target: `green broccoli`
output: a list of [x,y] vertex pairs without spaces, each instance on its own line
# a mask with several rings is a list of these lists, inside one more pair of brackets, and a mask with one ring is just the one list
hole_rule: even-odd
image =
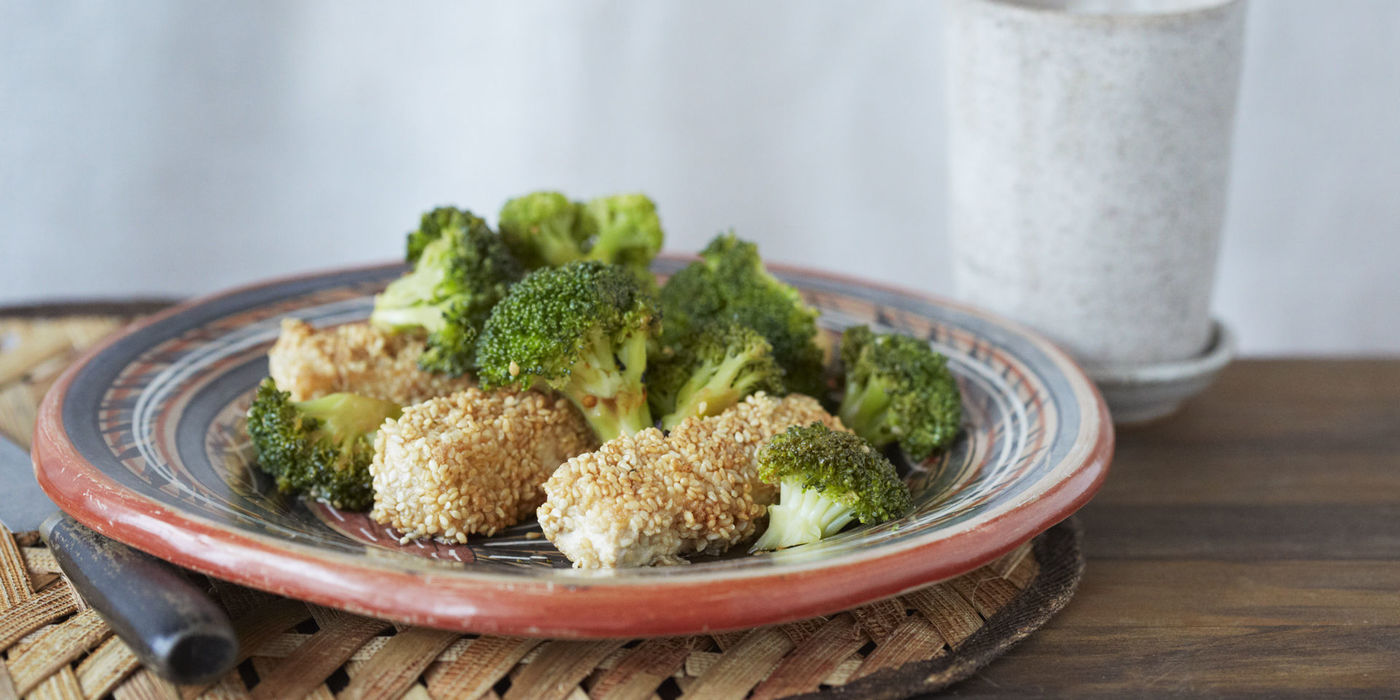
[[303,402],[291,402],[289,392],[279,391],[271,378],[267,378],[259,386],[247,415],[247,426],[260,468],[274,478],[279,491],[286,493],[300,492],[339,508],[363,511],[372,505],[373,497],[369,468],[374,452],[374,435],[387,418],[398,418],[401,408],[392,402],[348,393],[338,393]]
[[736,323],[700,327],[690,339],[662,353],[647,374],[648,394],[653,412],[660,415],[662,427],[669,430],[687,417],[717,415],[752,393],[762,390],[777,395],[784,394],[783,371],[772,355],[772,347],[762,335],[750,328]]
[[557,267],[586,256],[594,227],[585,224],[584,205],[569,200],[562,193],[543,191],[520,196],[507,201],[500,212],[499,225],[501,237],[511,252],[529,269],[550,266]]
[[466,211],[444,207],[424,214],[419,229],[408,235],[407,260],[414,265],[411,271],[388,285],[384,292],[376,296],[370,322],[393,333],[424,330],[428,333],[427,348],[419,360],[419,366],[427,371],[459,376],[473,370],[476,340],[490,310],[523,274],[523,269],[483,220]]
[[875,448],[855,434],[833,430],[815,422],[808,426],[794,426],[773,438],[759,450],[757,457],[759,478],[766,482],[780,484],[779,503],[768,508],[769,526],[751,550],[773,550],[815,542],[838,532],[856,518],[866,524],[890,520],[907,514],[912,508],[910,491],[898,476],[893,465]]
[[594,199],[585,206],[584,224],[594,238],[587,255],[588,259],[646,269],[664,243],[664,235],[654,202],[643,193],[613,195]]
[[845,394],[839,409],[840,418],[846,426],[873,444],[882,447],[896,440],[911,460],[922,461],[935,451],[948,445],[957,434],[962,417],[961,395],[945,357],[931,349],[928,343],[908,336],[893,334],[874,334],[866,325],[846,329],[842,337],[841,354],[845,370]]
[[645,270],[664,242],[664,236],[654,202],[644,194],[622,194],[596,198],[585,204],[571,201],[558,192],[542,191],[510,199],[502,208],[499,224],[504,241],[514,255],[531,269],[549,266],[557,267],[576,260],[593,260],[613,264],[622,264]]
[[778,364],[785,370],[787,389],[820,398],[826,394],[823,349],[818,345],[817,312],[806,304],[797,290],[775,278],[764,269],[755,244],[740,240],[731,233],[717,237],[701,252],[701,259],[674,274],[661,289],[660,297],[665,320],[663,344],[672,348],[693,334],[698,326],[714,322],[737,322],[755,329],[769,341]]
[[514,385],[529,388],[540,382],[565,394],[580,410],[603,442],[624,433],[631,434],[653,425],[642,380],[645,371],[648,345],[658,332],[660,320],[657,303],[628,268],[591,261],[577,261],[561,267],[535,270],[514,286],[488,317],[477,347],[478,380],[485,389]]

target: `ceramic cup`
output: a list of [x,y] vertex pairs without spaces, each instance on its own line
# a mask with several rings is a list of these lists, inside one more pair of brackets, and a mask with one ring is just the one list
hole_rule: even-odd
[[1209,304],[1224,211],[1245,10],[1244,0],[1186,0],[1146,2],[1076,2],[1072,0],[955,0],[948,11],[950,217],[956,289],[961,298],[1032,325],[1065,347],[1091,372],[1182,360],[1207,352],[1213,335]]

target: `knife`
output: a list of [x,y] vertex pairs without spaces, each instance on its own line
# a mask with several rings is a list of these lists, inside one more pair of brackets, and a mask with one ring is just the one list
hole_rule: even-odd
[[148,669],[177,684],[206,683],[217,679],[232,669],[238,653],[237,638],[226,614],[170,564],[99,535],[61,512],[37,484],[30,454],[0,434],[0,521],[13,532],[38,530],[70,582]]

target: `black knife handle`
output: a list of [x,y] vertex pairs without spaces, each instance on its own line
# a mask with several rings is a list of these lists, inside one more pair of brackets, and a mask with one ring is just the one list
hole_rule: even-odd
[[174,683],[185,684],[212,682],[230,670],[237,659],[238,641],[226,614],[170,564],[102,536],[60,513],[49,518],[40,530],[59,565],[80,594],[93,607],[146,667]]

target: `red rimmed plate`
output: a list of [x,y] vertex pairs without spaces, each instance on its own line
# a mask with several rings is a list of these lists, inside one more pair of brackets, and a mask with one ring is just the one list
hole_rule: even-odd
[[[970,308],[861,281],[791,268],[773,268],[822,312],[820,325],[831,334],[855,322],[925,338],[947,356],[964,392],[965,430],[949,453],[908,470],[916,512],[898,521],[852,529],[819,544],[773,553],[697,560],[688,566],[598,572],[573,570],[531,522],[463,545],[398,543],[394,533],[359,514],[279,496],[253,465],[241,419],[257,383],[267,372],[265,353],[287,315],[324,325],[362,320],[369,312],[373,294],[403,271],[398,264],[304,276],[244,288],[172,308],[108,342],[68,370],[46,397],[36,430],[35,455],[40,483],[64,510],[104,534],[203,573],[288,596],[404,622],[481,633],[560,637],[628,637],[670,635],[750,627],[835,612],[967,572],[1024,542],[1072,513],[1092,496],[1105,474],[1114,448],[1111,424],[1102,399],[1080,369],[1053,345],[1020,327]],[[657,273],[672,273],[684,260],[658,260]]]

